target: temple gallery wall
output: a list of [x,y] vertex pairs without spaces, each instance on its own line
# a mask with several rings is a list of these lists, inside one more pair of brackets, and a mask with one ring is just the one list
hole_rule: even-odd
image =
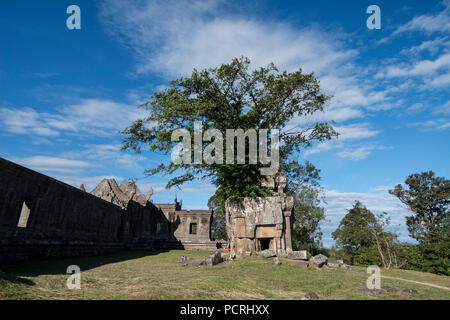
[[0,261],[8,261],[98,255],[126,249],[161,249],[165,248],[194,249],[215,249],[216,243],[210,240],[210,225],[212,212],[207,210],[182,210],[181,203],[175,199],[173,204],[154,204],[134,185],[125,182],[119,187],[114,180],[105,179],[93,190],[92,194],[6,160],[0,157]]
[[[119,186],[114,179],[103,179],[97,187],[89,193],[82,187],[76,188],[54,179],[4,159],[0,157],[0,262],[97,255],[123,250],[189,249],[212,250],[216,249],[216,242],[211,240],[211,223],[213,214],[211,210],[183,210],[182,203],[175,198],[173,203],[156,204],[151,201],[152,189],[144,196],[135,184],[124,182]],[[280,174],[265,179],[261,184],[273,190],[273,196],[262,198],[243,198],[237,201],[226,201],[226,219],[231,257],[247,256],[270,248],[275,254],[283,256],[291,252],[291,231],[293,222],[290,218],[294,200],[283,193],[286,183],[286,178]]]

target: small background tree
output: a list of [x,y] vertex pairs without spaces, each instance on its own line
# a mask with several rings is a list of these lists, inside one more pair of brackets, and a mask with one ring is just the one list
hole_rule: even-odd
[[374,264],[381,265],[386,268],[397,267],[398,265],[397,252],[396,254],[397,245],[396,240],[398,235],[387,231],[390,221],[386,213],[376,216],[360,202],[356,201],[354,206],[348,212],[341,221],[338,228],[332,234],[333,239],[336,240],[336,247],[344,251],[343,256],[350,260],[350,263],[358,265],[367,265]]
[[420,250],[424,256],[423,263],[423,270],[431,272],[449,275],[450,259],[449,260],[450,248],[450,212],[449,208],[450,198],[450,181],[442,177],[437,177],[433,171],[417,173],[408,176],[405,182],[405,186],[398,185],[393,189],[388,192],[394,195],[412,211],[413,215],[405,217],[410,236],[418,241]]

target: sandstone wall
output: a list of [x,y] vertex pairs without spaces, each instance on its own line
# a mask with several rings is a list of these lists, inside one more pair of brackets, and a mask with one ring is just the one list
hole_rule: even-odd
[[232,200],[228,199],[225,204],[227,231],[230,244],[230,248],[231,254],[239,257],[252,255],[264,250],[263,245],[267,243],[267,249],[273,250],[277,255],[284,256],[291,250],[292,246],[291,231],[292,227],[291,214],[293,206],[293,198],[282,194],[268,197],[242,198],[238,200]]
[[[150,203],[144,206],[132,200],[125,209],[64,183],[0,158],[0,260],[20,260],[103,254],[127,248],[153,248],[156,239],[163,240],[167,238],[167,222],[161,211]],[[27,210],[29,215],[26,220]]]

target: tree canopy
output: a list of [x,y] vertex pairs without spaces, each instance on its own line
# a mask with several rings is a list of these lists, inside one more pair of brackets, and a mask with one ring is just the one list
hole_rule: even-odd
[[450,211],[449,207],[450,201],[450,180],[447,180],[443,177],[436,177],[433,171],[417,173],[408,176],[405,182],[405,187],[399,184],[392,190],[388,192],[398,197],[400,201],[406,205],[414,214],[410,216],[406,217],[406,223],[411,237],[421,242],[436,242],[444,235],[442,231],[448,230]]
[[398,265],[396,249],[396,243],[397,235],[386,230],[390,223],[390,219],[385,212],[375,215],[360,202],[356,201],[352,209],[351,208],[341,221],[338,228],[332,234],[333,239],[336,240],[336,245],[344,250],[346,254],[350,255],[353,263],[362,264],[372,264],[375,260],[387,268]]
[[450,212],[449,208],[450,200],[450,180],[441,177],[437,177],[433,171],[411,174],[405,181],[405,187],[399,184],[393,189],[388,192],[394,195],[412,211],[413,215],[405,217],[410,236],[418,241],[422,252],[425,257],[424,270],[437,273],[450,274],[449,270],[450,266]]
[[[199,71],[194,69],[190,77],[184,77],[171,81],[169,88],[154,93],[147,102],[142,105],[148,112],[148,116],[133,123],[121,133],[126,135],[122,148],[140,152],[143,145],[148,146],[151,151],[157,151],[168,154],[178,142],[172,141],[171,137],[174,130],[182,128],[194,133],[195,121],[201,121],[204,130],[215,129],[224,132],[228,129],[280,130],[279,157],[280,171],[294,178],[302,166],[293,155],[314,142],[330,139],[337,135],[332,126],[326,122],[300,127],[295,125],[287,126],[291,121],[322,110],[329,97],[321,91],[319,82],[312,73],[304,74],[301,69],[294,72],[280,71],[272,64],[250,71],[250,59],[241,57],[219,67]],[[148,169],[145,173],[150,176],[159,173],[173,175],[166,187],[180,186],[185,182],[200,178],[209,178],[217,187],[216,198],[221,202],[228,197],[265,196],[269,194],[268,190],[259,186],[263,164],[259,161],[255,164],[223,164],[211,163],[190,164],[169,162],[159,164],[157,167]],[[203,147],[208,145],[208,141],[202,141]]]

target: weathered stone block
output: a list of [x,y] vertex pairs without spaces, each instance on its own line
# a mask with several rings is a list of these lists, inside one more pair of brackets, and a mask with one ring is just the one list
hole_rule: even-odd
[[207,260],[203,259],[189,259],[187,262],[182,265],[182,266],[187,267],[197,267],[207,265]]
[[351,271],[352,270],[351,266],[344,264],[340,266],[340,268]]
[[259,256],[263,258],[268,258],[276,256],[275,252],[273,250],[269,249],[265,250],[264,250],[259,253]]
[[311,257],[309,261],[313,266],[321,268],[327,261],[329,259],[325,256],[321,254]]
[[216,251],[214,252],[213,252],[208,260],[208,265],[214,265],[218,264],[222,262],[222,259],[220,251]]
[[327,262],[327,266],[334,268],[339,268],[341,264],[335,259],[333,258],[328,258]]
[[311,256],[309,252],[305,250],[300,250],[302,251],[290,251],[287,256],[287,258],[297,260],[309,260]]

